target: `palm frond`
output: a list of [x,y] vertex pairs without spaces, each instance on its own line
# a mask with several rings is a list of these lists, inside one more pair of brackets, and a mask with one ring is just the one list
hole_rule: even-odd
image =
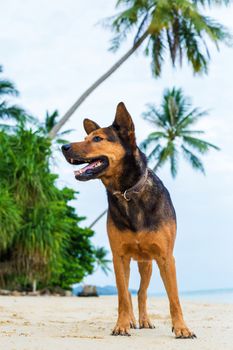
[[[144,25],[146,21],[144,13],[144,11],[140,11],[140,6],[134,4],[134,6],[132,6],[121,12],[115,16],[112,17],[106,20],[105,19],[105,23],[111,22],[111,26],[113,31],[117,34],[115,36],[111,41],[111,45],[110,50],[114,52],[119,48],[121,44],[126,38],[128,34],[128,33],[132,31],[132,28],[136,28],[138,24],[138,20],[139,22],[143,16],[141,23],[138,28],[137,33],[134,40],[134,41],[138,40],[136,38],[139,34],[144,26]],[[117,5],[118,6],[120,5],[120,1]]]
[[160,131],[156,131],[151,133],[148,135],[148,137],[149,139],[156,140],[160,138],[167,138],[166,132]]
[[170,168],[172,177],[175,178],[177,176],[178,168],[178,152],[173,142],[173,150],[170,155]]
[[205,170],[202,162],[198,157],[183,145],[181,145],[181,146],[183,153],[184,157],[194,169],[200,171],[204,174],[205,174]]
[[1,103],[0,104],[0,119],[11,119],[15,120],[19,122],[25,123],[27,120],[31,118],[25,111],[24,109],[19,106],[15,105],[10,105],[5,101]]
[[220,148],[213,144],[201,139],[192,137],[190,136],[183,136],[183,142],[195,149],[200,153],[203,154],[207,153],[210,149],[211,148],[216,150],[220,150]]
[[219,23],[215,20],[207,16],[202,16],[202,22],[204,23],[203,26],[202,31],[205,31],[209,38],[214,42],[218,49],[219,42],[221,42],[227,45],[228,46],[232,46],[232,36],[229,32],[227,28]]
[[177,126],[177,130],[179,130],[181,131],[186,128],[194,124],[202,117],[208,115],[208,110],[201,110],[201,109],[197,107],[193,109],[178,122]]
[[159,35],[155,35],[151,36],[151,45],[150,52],[152,57],[151,66],[152,72],[155,77],[159,77],[161,74],[162,67],[164,60],[165,53],[166,47],[164,44],[163,37],[162,33]]
[[157,144],[149,154],[147,158],[148,158],[148,161],[152,161],[154,160],[156,161],[160,153],[161,153],[162,147],[159,143],[158,146]]
[[[182,54],[179,30],[180,26],[180,19],[178,15],[179,14],[174,14],[174,18],[173,22],[166,30],[167,40],[170,53],[170,55],[173,67],[175,67],[178,56],[180,56],[179,58],[180,62],[181,65],[182,61]],[[179,53],[179,55],[178,55],[178,51]]]
[[184,55],[190,65],[194,73],[207,73],[210,60],[210,54],[207,43],[209,38],[218,46],[220,42],[232,46],[232,37],[228,29],[210,17],[202,15],[203,9],[206,5],[228,5],[231,0],[217,0],[213,1],[209,0],[190,0],[168,1],[142,0],[119,0],[116,6],[121,6],[125,9],[111,19],[111,27],[115,35],[112,42],[112,46],[115,50],[119,48],[128,35],[135,31],[134,42],[135,44],[140,36],[147,31],[149,32],[148,39],[145,52],[151,56],[152,60],[151,66],[153,75],[157,77],[161,75],[165,52],[169,50],[169,55],[173,66],[175,67],[177,61],[182,64]]
[[[175,146],[173,142],[169,141],[168,142],[165,147],[161,148],[160,152],[158,154],[158,158],[157,163],[154,167],[153,170],[155,170],[157,169],[166,163],[170,158],[171,157],[173,157],[175,152],[176,152]],[[173,172],[174,174],[174,171]]]
[[200,34],[195,31],[193,27],[193,23],[188,20],[188,22],[185,18],[182,22],[182,36],[183,48],[182,50],[186,52],[187,60],[191,65],[193,70],[194,74],[198,73],[200,74],[209,72],[208,71],[209,55],[205,56],[205,55],[201,48],[201,43]]
[[76,130],[74,129],[69,129],[67,130],[66,130],[62,132],[59,133],[58,136],[70,134],[72,132]]
[[147,106],[148,110],[142,114],[143,119],[149,122],[154,126],[156,126],[160,128],[165,128],[163,127],[168,126],[168,122],[166,116],[165,118],[163,111],[162,113],[162,109],[163,108],[159,109],[154,106],[156,105],[150,104],[145,105]]
[[183,129],[185,130],[181,130],[179,133],[179,136],[195,135],[197,134],[198,135],[206,133],[202,130],[191,130]]
[[143,18],[140,24],[139,25],[137,32],[134,38],[134,45],[135,45],[141,36],[146,30],[148,26],[148,21],[149,13],[147,12]]
[[18,96],[19,92],[18,91],[15,87],[14,83],[8,80],[4,80],[0,79],[0,96],[7,95],[9,95]]
[[47,133],[49,133],[53,127],[54,127],[56,123],[56,119],[58,118],[59,114],[57,110],[56,110],[51,114],[50,115],[48,111],[46,112],[45,123],[45,128]]
[[63,144],[61,145],[67,144],[70,142],[68,140],[59,138],[59,135],[57,139],[56,137],[56,143],[59,144]]
[[232,3],[232,0],[192,0],[194,4],[198,5],[201,4],[203,6],[210,6],[208,7],[217,6],[215,5],[219,6],[223,5],[227,6]]
[[153,133],[149,134],[145,140],[141,142],[139,147],[144,151],[146,151],[151,144],[157,141],[162,138],[166,138],[166,134],[163,132],[151,132]]

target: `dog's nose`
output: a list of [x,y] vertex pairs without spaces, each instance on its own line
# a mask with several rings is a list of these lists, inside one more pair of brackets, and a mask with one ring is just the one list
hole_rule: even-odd
[[71,145],[70,144],[66,144],[62,146],[62,150],[64,151],[68,151],[71,147]]

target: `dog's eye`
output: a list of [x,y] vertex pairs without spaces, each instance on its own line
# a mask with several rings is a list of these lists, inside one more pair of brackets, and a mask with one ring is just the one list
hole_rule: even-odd
[[103,140],[104,139],[98,136],[94,136],[96,137],[93,137],[92,141],[97,142],[99,142]]

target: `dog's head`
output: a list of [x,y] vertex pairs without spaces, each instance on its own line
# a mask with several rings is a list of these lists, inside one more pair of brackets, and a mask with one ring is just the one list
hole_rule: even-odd
[[124,104],[122,102],[117,105],[115,120],[112,125],[108,127],[102,128],[96,123],[94,121],[87,119],[84,120],[84,128],[87,134],[84,140],[85,141],[68,144],[62,146],[62,152],[66,159],[70,164],[77,165],[86,164],[85,166],[75,171],[75,179],[82,181],[86,181],[91,179],[100,178],[104,176],[111,176],[118,173],[120,171],[122,160],[127,153],[132,154],[136,151],[136,142],[133,121]]

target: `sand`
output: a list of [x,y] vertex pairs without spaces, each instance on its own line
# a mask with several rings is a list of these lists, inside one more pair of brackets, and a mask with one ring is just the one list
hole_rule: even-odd
[[[187,324],[197,335],[198,339],[175,339],[171,331],[171,325],[167,300],[160,298],[149,298],[148,302],[150,315],[156,329],[139,329],[131,330],[131,337],[111,336],[110,333],[115,323],[117,315],[117,297],[110,297],[88,298],[66,297],[0,297],[0,330],[1,336],[0,349],[9,350],[97,350],[120,350],[124,349],[145,350],[155,349],[164,350],[180,350],[184,349],[193,350],[233,350],[233,304],[216,304],[182,301],[183,309]],[[135,314],[137,315],[137,309],[136,298],[134,297]]]

